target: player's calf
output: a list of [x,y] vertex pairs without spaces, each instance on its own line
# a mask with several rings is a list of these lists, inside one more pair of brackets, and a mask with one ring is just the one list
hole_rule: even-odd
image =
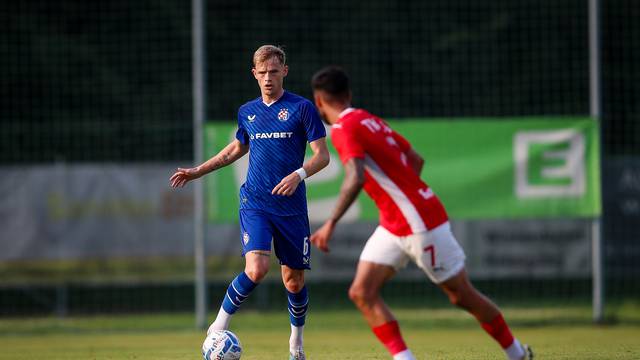
[[305,359],[303,347],[303,333],[309,301],[308,293],[305,285],[299,292],[294,293],[287,290],[288,300],[288,310],[290,315],[291,331],[290,341],[289,341],[291,357],[296,360],[301,359]]
[[281,269],[283,283],[287,292],[288,304],[288,311],[290,316],[291,334],[289,342],[290,348],[290,358],[296,360],[304,360],[305,356],[303,348],[303,333],[309,301],[308,292],[304,280],[304,270],[290,267],[289,265],[283,265]]
[[240,307],[257,285],[257,283],[253,282],[246,273],[243,272],[236,277],[230,284],[223,299],[221,307],[215,321],[209,326],[208,333],[214,330],[227,330],[232,316]]
[[381,343],[384,345],[392,356],[394,360],[416,360],[404,341],[399,328],[398,322],[394,320],[373,328],[372,330]]
[[481,323],[482,328],[500,344],[509,360],[525,360],[532,359],[533,355],[529,347],[523,345],[513,336],[509,327],[503,318],[502,314],[498,314],[493,320],[489,322]]

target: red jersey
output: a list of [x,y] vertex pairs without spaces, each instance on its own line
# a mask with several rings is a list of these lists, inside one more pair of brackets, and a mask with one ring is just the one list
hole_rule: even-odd
[[351,158],[360,158],[364,160],[365,172],[364,190],[375,202],[379,210],[381,226],[397,236],[405,236],[429,230],[449,221],[443,205],[428,186],[409,165],[406,152],[412,147],[407,140],[388,126],[383,120],[361,109],[349,108],[342,112],[338,121],[331,129],[331,139],[344,164]]

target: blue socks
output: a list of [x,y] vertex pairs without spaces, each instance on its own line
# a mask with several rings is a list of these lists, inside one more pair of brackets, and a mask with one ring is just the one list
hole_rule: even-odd
[[[210,326],[210,330],[227,329],[231,317],[240,307],[257,285],[243,271],[230,284],[223,299],[221,309],[214,323]],[[290,316],[290,322],[292,326],[292,331],[297,328],[292,335],[296,343],[302,341],[301,330],[305,323],[309,300],[306,285],[299,293],[292,293],[287,290],[288,300],[288,309]]]
[[221,307],[229,314],[234,314],[248,297],[257,285],[243,272],[242,272],[232,281],[228,288]]
[[299,327],[305,324],[306,315],[308,307],[308,300],[309,300],[306,286],[304,286],[300,292],[296,293],[292,293],[287,290],[288,298],[288,308],[290,316],[290,321],[293,326]]

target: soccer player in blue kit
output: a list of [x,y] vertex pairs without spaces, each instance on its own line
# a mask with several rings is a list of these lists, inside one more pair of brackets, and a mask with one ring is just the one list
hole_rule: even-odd
[[[288,306],[291,325],[290,360],[305,360],[303,345],[303,331],[308,304],[308,297],[304,279],[304,270],[310,268],[309,226],[304,179],[316,173],[330,163],[325,137],[326,132],[315,107],[309,100],[284,90],[283,81],[288,72],[284,50],[276,46],[264,44],[254,52],[252,72],[261,90],[261,96],[241,106],[238,112],[238,127],[235,139],[216,155],[195,168],[178,168],[170,179],[172,187],[182,187],[188,182],[234,162],[249,152],[249,167],[246,181],[240,189],[240,220],[242,251],[245,258],[245,269],[229,285],[216,319],[209,327],[209,331],[227,329],[232,316],[268,272],[272,238],[275,253],[280,262],[282,279],[288,294]],[[312,157],[303,165],[307,141],[313,152]]]

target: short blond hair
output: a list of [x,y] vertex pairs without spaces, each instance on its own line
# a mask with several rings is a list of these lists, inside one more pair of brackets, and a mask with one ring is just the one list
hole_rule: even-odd
[[275,57],[279,60],[282,65],[285,65],[286,60],[286,56],[284,51],[281,47],[273,45],[263,45],[256,50],[253,56],[253,65],[254,67],[258,64],[266,61],[273,57]]

